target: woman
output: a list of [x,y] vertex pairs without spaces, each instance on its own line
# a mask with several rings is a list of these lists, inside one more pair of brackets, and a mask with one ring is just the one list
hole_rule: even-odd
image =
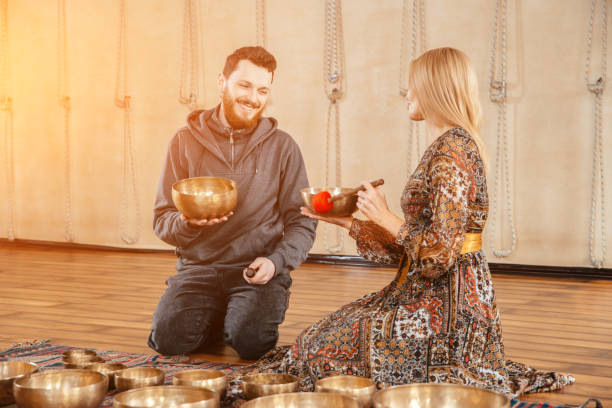
[[292,346],[280,347],[267,354],[250,369],[291,373],[299,377],[301,390],[312,390],[317,379],[335,373],[364,376],[374,380],[378,388],[401,384],[420,382],[458,383],[480,387],[513,396],[526,392],[553,390],[573,382],[574,378],[554,373],[544,373],[520,364],[505,360],[500,320],[488,265],[481,248],[481,235],[487,216],[488,202],[483,145],[478,136],[481,117],[476,76],[466,55],[452,47],[430,50],[411,63],[407,98],[410,119],[425,120],[430,133],[438,137],[428,148],[406,186],[401,199],[403,217],[396,216],[388,208],[384,194],[365,182],[366,191],[360,192],[357,207],[369,220],[323,217],[302,207],[302,214],[347,228],[356,241],[359,253],[368,259],[383,263],[400,263],[397,275],[388,286],[345,306],[303,331]]

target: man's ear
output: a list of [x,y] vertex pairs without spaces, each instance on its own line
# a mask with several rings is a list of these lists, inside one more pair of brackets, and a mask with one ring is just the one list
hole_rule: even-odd
[[223,74],[221,72],[219,75],[218,73],[217,81],[218,89],[221,95],[222,91],[223,92],[225,85],[226,80]]

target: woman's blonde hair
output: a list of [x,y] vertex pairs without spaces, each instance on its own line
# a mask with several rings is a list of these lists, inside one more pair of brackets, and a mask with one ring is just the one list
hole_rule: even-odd
[[453,48],[446,47],[429,50],[411,62],[409,69],[409,88],[418,101],[425,119],[439,126],[448,125],[465,129],[476,142],[481,157],[486,166],[486,150],[479,133],[482,117],[481,108],[479,100],[477,77],[469,59],[463,52]]

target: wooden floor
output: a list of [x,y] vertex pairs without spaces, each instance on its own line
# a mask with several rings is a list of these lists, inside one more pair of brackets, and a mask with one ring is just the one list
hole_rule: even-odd
[[[55,344],[60,344],[135,352],[153,353],[146,345],[153,310],[164,289],[165,279],[174,272],[175,256],[163,253],[134,253],[61,248],[7,243],[0,244],[0,349],[6,349],[11,343],[31,339],[47,338]],[[528,395],[526,400],[578,405],[588,397],[597,397],[607,406],[612,406],[612,281],[588,281],[504,275],[495,275],[494,280],[502,319],[507,357],[542,369],[573,373],[577,383],[559,392]],[[364,294],[381,288],[393,278],[395,270],[306,264],[292,273],[294,281],[290,306],[280,332],[280,344],[290,344],[301,330],[328,313]],[[233,362],[240,361],[230,348],[224,348],[214,355],[197,355],[204,359]]]

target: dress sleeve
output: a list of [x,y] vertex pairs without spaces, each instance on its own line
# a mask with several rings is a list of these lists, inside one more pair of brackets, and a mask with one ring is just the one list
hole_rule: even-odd
[[365,221],[354,219],[350,229],[349,234],[356,242],[359,254],[369,260],[383,264],[398,264],[404,251],[404,248],[396,243],[392,234],[377,224],[371,221]]
[[401,227],[395,242],[403,247],[411,259],[417,272],[428,278],[435,279],[449,269],[459,256],[464,240],[464,234],[467,221],[469,192],[472,185],[472,172],[469,168],[464,155],[460,152],[445,150],[447,151],[435,153],[428,168],[428,174],[431,216],[423,220],[424,224],[415,229],[417,223],[408,222]]

